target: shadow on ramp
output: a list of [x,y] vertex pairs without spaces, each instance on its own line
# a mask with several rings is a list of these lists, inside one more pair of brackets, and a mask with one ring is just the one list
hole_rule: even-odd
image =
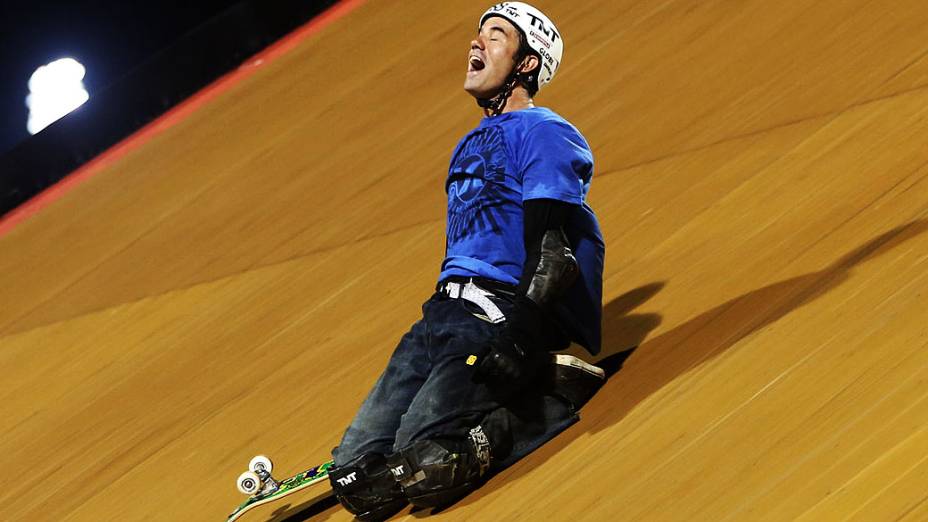
[[527,457],[533,465],[514,466],[489,481],[489,486],[479,489],[457,503],[464,506],[478,501],[492,489],[520,479],[532,468],[541,465],[584,433],[597,433],[618,423],[642,401],[688,371],[725,352],[746,337],[833,290],[850,278],[854,267],[888,253],[928,230],[928,220],[916,220],[880,235],[843,256],[824,269],[760,288],[717,306],[682,324],[652,339],[644,339],[662,322],[659,314],[631,314],[633,310],[652,297],[664,287],[664,283],[653,283],[631,291],[604,306],[604,358],[598,362],[616,373],[584,408],[580,421]]
[[338,501],[330,490],[315,496],[309,500],[298,505],[294,506],[287,504],[277,509],[266,519],[266,522],[300,522],[310,520],[323,520],[336,511],[341,509]]

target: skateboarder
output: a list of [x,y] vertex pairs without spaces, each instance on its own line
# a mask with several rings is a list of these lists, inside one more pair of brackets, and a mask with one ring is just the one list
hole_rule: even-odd
[[470,45],[464,89],[475,98],[486,117],[456,145],[445,184],[448,199],[446,249],[436,293],[423,305],[423,316],[400,341],[387,366],[333,452],[335,465],[330,472],[332,487],[343,506],[362,520],[383,520],[408,504],[432,508],[452,502],[476,487],[491,473],[513,463],[576,421],[578,408],[602,385],[603,371],[576,358],[551,355],[575,342],[595,355],[600,349],[601,294],[604,245],[596,217],[586,202],[593,170],[591,149],[576,128],[551,110],[534,106],[533,96],[556,75],[562,57],[563,41],[557,27],[539,10],[522,2],[505,2],[489,8],[479,20],[478,33]]

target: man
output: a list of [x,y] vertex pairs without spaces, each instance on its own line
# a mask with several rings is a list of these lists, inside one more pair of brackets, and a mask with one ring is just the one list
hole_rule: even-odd
[[550,354],[576,342],[595,355],[600,349],[601,287],[604,246],[595,215],[586,203],[593,163],[589,145],[574,127],[552,111],[534,106],[533,95],[553,78],[560,63],[564,44],[554,24],[536,8],[520,2],[505,2],[489,8],[480,19],[477,36],[471,43],[464,87],[484,110],[485,119],[461,140],[453,153],[446,183],[448,206],[446,253],[436,294],[423,305],[423,316],[400,341],[389,362],[333,454],[332,487],[340,502],[361,520],[382,520],[411,503],[421,508],[447,505],[478,486],[491,473],[514,463],[577,420],[577,411],[603,383],[603,371],[574,357]]

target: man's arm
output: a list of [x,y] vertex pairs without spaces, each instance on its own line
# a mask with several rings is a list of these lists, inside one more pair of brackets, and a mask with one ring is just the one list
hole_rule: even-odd
[[576,279],[579,269],[564,230],[574,205],[553,199],[535,199],[526,201],[523,205],[524,213],[524,238],[526,257],[518,289],[518,295],[526,297],[539,306],[546,306],[566,292]]
[[531,376],[550,350],[564,349],[569,342],[552,318],[551,307],[573,285],[579,273],[579,268],[564,230],[574,206],[568,203],[551,199],[534,199],[523,202],[526,257],[516,295],[514,309],[509,315],[500,335],[478,362],[476,378],[481,380],[516,383]]

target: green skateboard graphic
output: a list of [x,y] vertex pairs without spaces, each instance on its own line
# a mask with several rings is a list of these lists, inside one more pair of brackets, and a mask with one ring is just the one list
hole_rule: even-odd
[[237,481],[238,489],[242,492],[250,495],[248,499],[232,512],[228,517],[227,522],[236,520],[252,508],[274,501],[306,488],[314,484],[324,481],[328,478],[328,471],[334,462],[330,461],[297,474],[291,477],[278,482],[273,479],[270,474],[273,467],[269,458],[262,456],[257,456],[251,460],[248,472],[242,473]]

